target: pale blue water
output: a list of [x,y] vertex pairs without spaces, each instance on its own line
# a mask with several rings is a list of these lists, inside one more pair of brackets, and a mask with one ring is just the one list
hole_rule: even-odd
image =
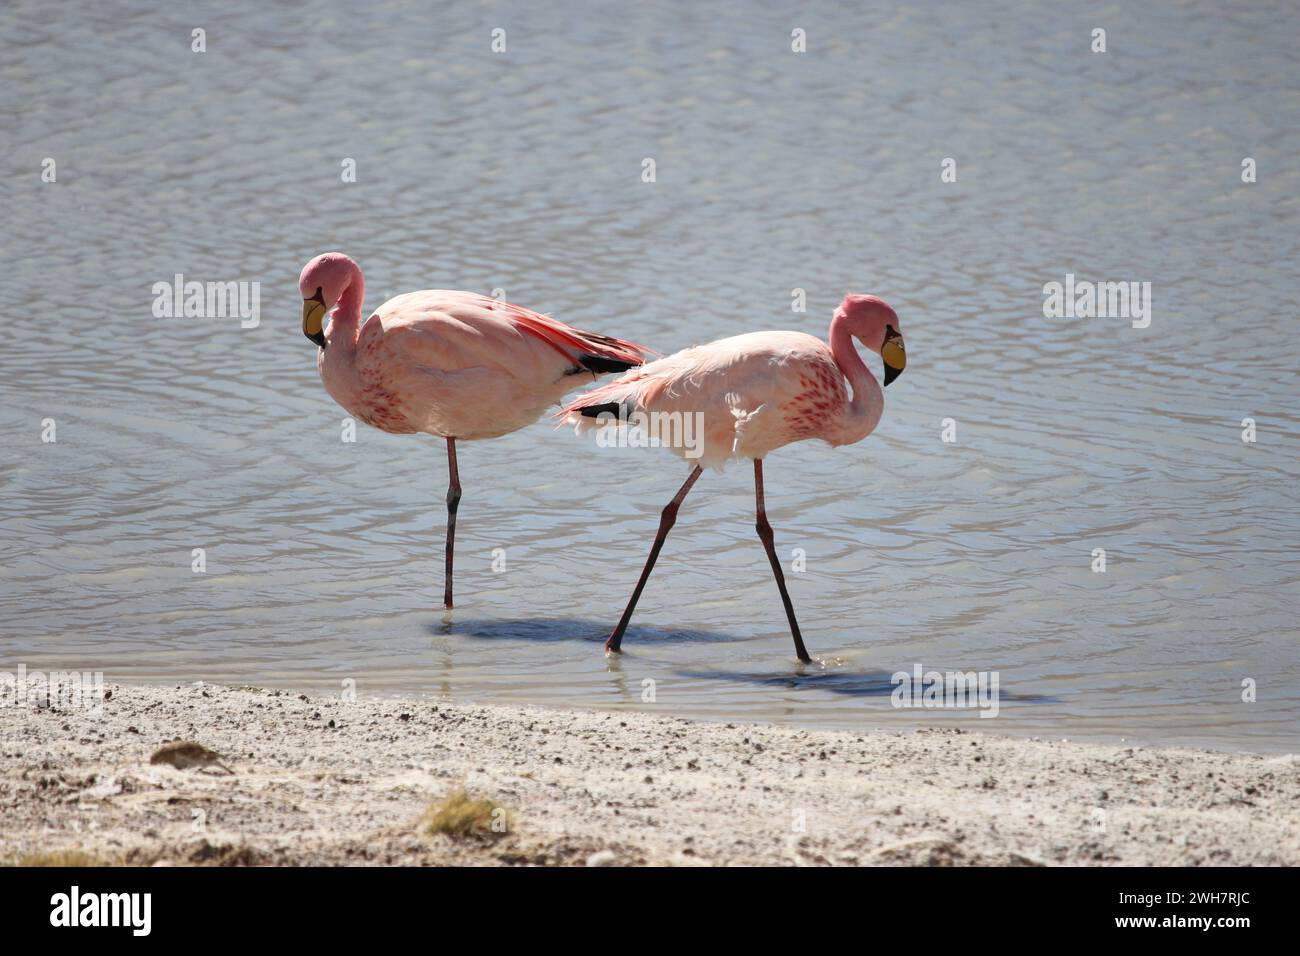
[[[107,679],[213,680],[337,690],[350,677],[361,693],[424,692],[461,699],[649,709],[681,716],[859,729],[956,722],[988,731],[1293,750],[1300,718],[1296,261],[1300,258],[1300,47],[1292,4],[962,4],[949,9],[753,4],[713,12],[694,4],[329,4],[152,11],[144,4],[55,5],[18,1],[0,10],[0,186],[5,214],[0,397],[0,670],[57,666],[104,671]],[[769,510],[783,557],[805,550],[806,572],[787,571],[809,649],[829,663],[800,675],[753,520],[749,466],[705,477],[690,497],[642,602],[621,662],[606,662],[599,647],[634,583],[662,507],[684,475],[666,451],[598,449],[543,423],[498,441],[463,446],[457,612],[449,625],[439,609],[446,457],[436,441],[361,430],[347,445],[299,328],[298,270],[316,252],[348,251],[366,271],[370,308],[390,294],[426,286],[505,291],[512,301],[665,350],[757,328],[798,328],[821,335],[846,289],[880,293],[900,311],[910,359],[876,434],[855,447],[792,446],[767,460]],[[1000,717],[891,708],[889,674],[924,668],[999,671]],[[1044,318],[1042,285],[1065,277],[1152,282],[1153,320]],[[173,277],[261,283],[261,320],[154,318],[151,286]],[[1088,50],[1096,26],[1107,28],[1108,53]],[[808,290],[807,314],[790,312],[794,287]],[[808,53],[789,51],[793,28],[807,30]],[[207,30],[207,53],[190,52],[192,28]],[[940,182],[943,158],[957,159],[958,182]],[[207,574],[191,573],[194,547],[207,549]],[[1244,156],[1257,160],[1258,182],[1240,181]],[[1108,551],[1106,574],[1090,571],[1094,547]],[[1242,418],[1256,419],[1257,442],[1240,441]],[[957,443],[940,441],[942,419],[957,421]],[[343,158],[356,160],[357,182],[339,181]],[[56,159],[57,183],[41,182],[43,158]],[[657,160],[657,182],[641,182],[643,158]],[[495,27],[506,29],[507,52],[490,52]],[[1257,682],[1258,701],[1242,702],[1242,680]]]

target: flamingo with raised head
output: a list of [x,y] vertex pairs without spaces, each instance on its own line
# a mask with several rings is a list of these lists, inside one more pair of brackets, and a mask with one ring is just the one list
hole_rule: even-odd
[[[620,427],[633,421],[654,440],[695,463],[685,482],[662,512],[659,528],[639,580],[620,619],[605,643],[606,652],[620,652],[624,633],[683,500],[707,466],[720,470],[729,459],[753,458],[756,502],[756,529],[766,551],[786,613],[799,661],[810,663],[775,549],[773,531],[765,512],[762,460],[768,453],[798,440],[820,439],[835,447],[860,441],[875,429],[883,413],[883,390],[854,347],[854,338],[882,358],[886,387],[905,369],[906,355],[899,321],[894,309],[877,296],[849,294],[835,310],[829,329],[830,346],[813,336],[795,331],[755,332],[689,348],[629,371],[617,379],[582,394],[563,408],[558,417],[582,431],[597,427]],[[690,415],[701,426],[691,429],[683,418]],[[682,441],[693,432],[701,441]]]
[[[399,295],[383,303],[363,322],[364,279],[360,267],[346,255],[332,251],[313,258],[300,273],[303,334],[318,346],[317,366],[327,392],[354,417],[388,433],[407,434],[422,432],[446,439],[450,479],[447,498],[444,607],[453,608],[453,555],[457,511],[462,489],[458,473],[456,441],[496,438],[532,423],[586,377],[627,370],[642,363],[651,351],[635,343],[576,329],[547,316],[473,292],[426,290]],[[323,320],[332,309],[334,314],[327,329]]]

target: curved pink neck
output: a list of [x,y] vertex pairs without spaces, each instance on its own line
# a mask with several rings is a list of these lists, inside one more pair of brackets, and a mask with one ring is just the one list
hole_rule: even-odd
[[844,425],[847,441],[857,441],[874,429],[883,411],[883,391],[876,378],[863,361],[855,345],[848,318],[838,310],[831,321],[829,335],[832,354],[837,365],[847,380],[852,391],[852,397],[847,407]]
[[364,277],[359,267],[352,263],[350,271],[351,277],[339,299],[331,320],[331,342],[335,334],[334,329],[337,328],[339,333],[349,340],[354,340],[361,318],[364,299]]

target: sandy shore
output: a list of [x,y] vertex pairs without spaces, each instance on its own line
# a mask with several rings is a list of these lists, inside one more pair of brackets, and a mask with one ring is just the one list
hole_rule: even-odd
[[[1018,740],[947,730],[897,734],[812,732],[771,726],[698,724],[661,716],[439,703],[414,698],[328,699],[250,688],[113,686],[100,714],[16,705],[0,708],[0,862],[74,850],[102,862],[136,864],[941,864],[1300,864],[1300,766],[1294,758]],[[503,808],[510,827],[504,834],[460,837],[427,833],[419,821],[429,806],[461,786]],[[149,763],[159,746],[178,736],[218,751],[233,773]]]

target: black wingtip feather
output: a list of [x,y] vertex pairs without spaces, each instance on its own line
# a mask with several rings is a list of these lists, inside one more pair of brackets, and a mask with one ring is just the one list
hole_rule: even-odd
[[627,417],[628,407],[620,402],[610,402],[582,407],[578,410],[583,417],[596,418],[604,414],[611,414],[620,418]]
[[583,356],[578,359],[580,365],[587,371],[598,374],[622,372],[635,367],[638,363],[598,356]]

